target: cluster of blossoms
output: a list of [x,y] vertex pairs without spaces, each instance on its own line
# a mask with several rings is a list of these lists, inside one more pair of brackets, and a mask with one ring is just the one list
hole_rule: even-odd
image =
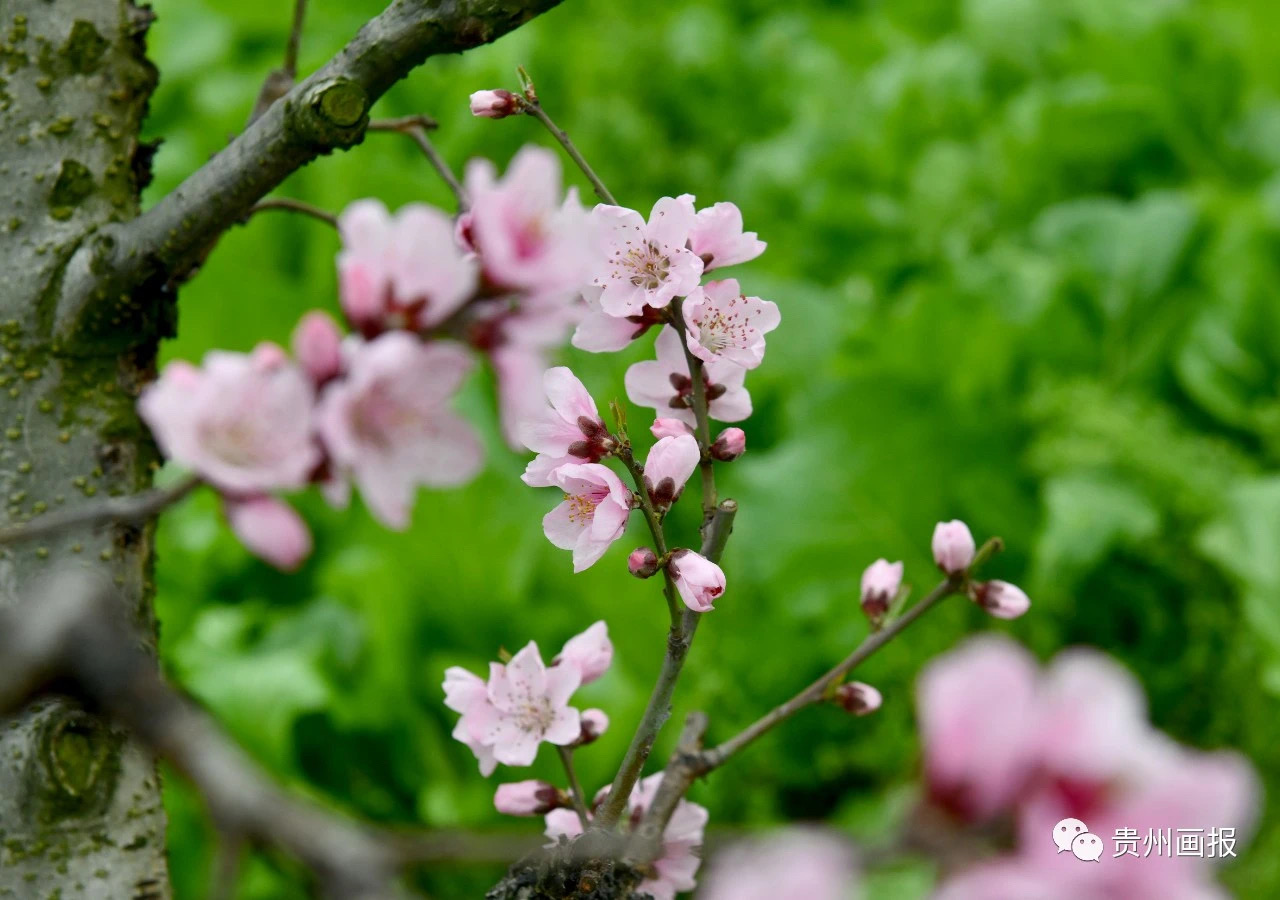
[[[1203,837],[1226,825],[1242,840],[1255,815],[1258,786],[1250,766],[1236,754],[1195,752],[1177,744],[1149,725],[1142,688],[1128,672],[1099,652],[1083,648],[1064,651],[1043,672],[1028,651],[1002,637],[984,635],[930,664],[918,680],[917,701],[930,820],[943,819],[963,841],[988,828],[1013,832],[1016,844],[1010,852],[969,868],[947,881],[937,896],[946,900],[1069,900],[1082,897],[1122,897],[1128,900],[1204,900],[1225,896],[1210,878],[1214,861],[1201,854],[1142,854],[1142,841],[1162,831],[1197,831]],[[1100,864],[1083,864],[1070,853],[1060,853],[1051,836],[1064,819],[1080,820],[1110,848]],[[1113,838],[1129,833],[1138,845],[1122,855]]]

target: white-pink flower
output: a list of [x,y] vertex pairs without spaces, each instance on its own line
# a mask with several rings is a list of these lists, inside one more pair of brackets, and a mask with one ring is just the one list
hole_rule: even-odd
[[700,257],[707,271],[748,261],[761,255],[767,247],[765,242],[758,240],[755,232],[744,233],[741,211],[734,203],[721,202],[699,211],[689,235],[689,245],[693,253]]
[[967,525],[962,520],[952,520],[947,522],[940,522],[936,525],[932,538],[931,546],[935,562],[943,572],[949,575],[957,574],[967,569],[973,561],[976,549],[975,541]]
[[600,297],[604,289],[595,283],[584,287],[582,297],[585,302],[586,311],[573,334],[571,342],[576,348],[591,352],[609,352],[621,350],[655,326],[663,324],[666,320],[666,310],[646,305],[636,313],[624,316],[609,315],[601,306]]
[[394,329],[423,330],[440,323],[461,307],[476,291],[477,263],[456,245],[453,222],[440,210],[420,204],[405,205],[393,217],[380,201],[366,199],[349,204],[338,220],[343,246],[337,257],[342,308],[354,327],[369,337]]
[[685,296],[697,287],[703,268],[702,262],[686,245],[695,220],[692,198],[685,194],[679,198],[664,197],[656,202],[647,223],[635,210],[602,204],[595,207],[592,217],[600,232],[604,248],[603,256],[591,282],[601,289],[599,303],[604,313],[618,318],[641,314],[645,306],[659,309],[668,306],[673,298]]
[[700,453],[696,439],[690,433],[674,437],[663,437],[652,447],[644,465],[644,483],[652,503],[658,510],[665,511],[679,498],[685,485],[700,461]]
[[700,613],[712,610],[714,601],[724,593],[726,582],[724,573],[717,564],[690,550],[678,549],[672,553],[667,567],[683,602],[692,610]]
[[812,827],[792,827],[758,837],[736,842],[713,856],[699,896],[700,900],[851,900],[857,883],[854,857],[850,843],[831,831]]
[[491,663],[487,689],[488,705],[472,707],[472,732],[492,748],[495,760],[509,766],[527,766],[533,763],[540,743],[544,741],[558,745],[569,745],[579,738],[581,730],[579,711],[567,705],[570,697],[580,684],[580,670],[571,666],[545,666],[535,642],[531,641],[506,664]]
[[[681,798],[663,832],[660,853],[651,865],[652,873],[635,888],[638,895],[649,895],[655,900],[674,900],[676,893],[693,890],[696,886],[695,876],[701,862],[701,852],[708,815],[706,808]],[[663,777],[661,772],[640,780],[633,789],[623,823],[639,822],[654,798]],[[556,809],[545,816],[545,835],[552,840],[552,847],[562,838],[573,838],[582,834],[582,825],[572,810]]]
[[567,641],[553,664],[574,666],[579,670],[581,683],[585,685],[598,679],[611,665],[614,650],[608,635],[607,624],[603,621],[597,621],[587,629]]
[[263,343],[250,354],[215,351],[207,354],[200,369],[182,361],[169,364],[158,381],[145,389],[138,403],[139,412],[167,457],[198,474],[226,494],[250,495],[305,486],[321,458],[312,436],[314,390],[308,378],[288,359],[277,345]]
[[328,384],[317,411],[319,432],[339,474],[354,479],[373,515],[391,528],[406,528],[417,486],[444,487],[464,483],[478,473],[483,461],[483,450],[471,427],[448,407],[449,400],[471,368],[471,359],[462,348],[446,342],[424,342],[405,332],[389,332],[369,342],[353,342],[347,363],[347,376]]
[[291,345],[297,362],[316,385],[321,386],[341,374],[343,364],[342,357],[342,335],[337,325],[328,314],[318,310],[312,310],[303,316],[292,334]]
[[976,585],[973,595],[974,601],[995,618],[1008,619],[1016,619],[1028,611],[1031,602],[1027,594],[1017,586],[1001,580],[992,580]]
[[576,293],[589,280],[590,262],[596,251],[593,229],[573,190],[562,196],[560,159],[549,150],[527,145],[517,153],[500,180],[492,163],[482,159],[471,160],[466,169],[465,186],[471,205],[464,234],[478,255],[485,279],[492,288],[541,294]]
[[567,367],[555,367],[544,371],[541,381],[548,403],[522,424],[519,430],[521,439],[528,448],[539,454],[539,458],[532,462],[522,479],[531,486],[549,486],[553,481],[554,470],[562,464],[588,462],[596,462],[614,449],[613,439],[600,417],[593,399],[581,382]]
[[693,435],[693,429],[689,424],[679,419],[659,416],[649,428],[654,437],[660,439],[666,437],[678,437],[682,435]]
[[756,368],[762,362],[765,351],[765,334],[778,326],[780,319],[778,308],[773,302],[743,295],[736,278],[710,282],[691,292],[682,306],[690,353],[707,362],[727,360],[748,369]]
[[247,497],[224,497],[224,510],[228,523],[242,544],[257,556],[284,571],[294,571],[312,551],[312,537],[305,523],[293,508],[279,499],[266,495],[256,495]]
[[461,714],[451,736],[468,746],[478,760],[480,773],[486,778],[496,769],[497,762],[492,745],[486,743],[480,723],[487,724],[491,716],[487,684],[485,680],[461,667],[451,667],[446,670],[443,686],[445,694],[445,706]]
[[558,807],[560,799],[560,791],[549,782],[538,780],[527,780],[521,782],[501,784],[496,790],[494,798],[495,809],[501,813],[514,816],[532,816],[543,815]]
[[[696,421],[693,409],[693,385],[680,336],[672,327],[665,327],[655,342],[656,360],[641,361],[629,366],[624,379],[628,397],[638,405],[653,408],[660,414],[693,425]],[[744,386],[745,369],[727,360],[720,359],[703,365],[703,380],[710,418],[725,422],[736,422],[747,418],[752,412],[751,398]]]
[[614,472],[599,463],[578,464],[570,463],[558,467],[553,474],[554,481],[564,492],[565,499],[543,518],[544,533],[554,546],[573,551],[574,572],[581,572],[598,561],[612,543],[622,536],[631,507],[632,496]]

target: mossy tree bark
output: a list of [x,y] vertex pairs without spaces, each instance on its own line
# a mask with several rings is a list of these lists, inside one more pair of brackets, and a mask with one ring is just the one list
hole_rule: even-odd
[[[107,224],[134,219],[148,152],[138,144],[139,126],[156,79],[142,43],[151,14],[127,0],[78,0],[74,3],[8,0],[0,26],[0,424],[0,488],[7,524],[144,488],[156,456],[135,414],[133,398],[152,370],[165,307],[135,291],[123,292],[104,307],[94,333],[60,344],[54,340],[54,317],[64,266],[86,239]],[[169,896],[165,859],[165,823],[155,762],[121,731],[68,698],[52,696],[34,704],[0,732],[0,897],[160,898]],[[126,613],[155,646],[150,600],[151,538],[148,528],[79,529],[8,548],[0,556],[0,603],[16,603],[43,574],[60,565],[84,566],[119,586]]]
[[[139,143],[139,130],[157,74],[145,57],[144,38],[152,13],[128,0],[5,0],[0,5],[0,489],[6,526],[147,488],[157,461],[154,445],[135,413],[135,398],[154,371],[157,344],[174,323],[173,289],[198,263],[220,232],[242,220],[256,201],[315,156],[361,142],[372,103],[396,81],[433,54],[458,52],[497,39],[561,0],[394,0],[323,68],[289,91],[226,148],[144,216],[139,214],[139,192],[148,177],[150,148]],[[165,823],[155,762],[124,731],[68,697],[48,695],[0,726],[0,897],[158,900],[171,896],[165,861]],[[119,609],[154,654],[151,569],[153,525],[74,528],[0,549],[0,603],[13,605],[55,567],[72,566],[113,585]]]

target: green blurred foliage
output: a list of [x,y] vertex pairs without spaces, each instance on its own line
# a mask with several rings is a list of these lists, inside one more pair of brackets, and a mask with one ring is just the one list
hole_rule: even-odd
[[[944,608],[864,667],[887,701],[869,720],[809,710],[694,791],[718,825],[760,826],[786,819],[827,819],[876,842],[910,798],[920,752],[912,724],[911,681],[924,662],[975,629],[1004,628],[1046,657],[1073,643],[1092,643],[1126,662],[1147,685],[1153,721],[1189,745],[1242,748],[1280,797],[1280,747],[1274,721],[1280,674],[1280,79],[1273,57],[1280,12],[1270,0],[858,0],[694,0],[672,4],[573,0],[492,47],[426,64],[378,104],[379,116],[427,112],[442,122],[434,140],[457,168],[478,154],[504,161],[524,142],[549,142],[532,120],[475,121],[465,107],[472,89],[514,85],[514,66],[528,64],[544,101],[623,202],[643,209],[663,193],[735,200],[771,249],[738,276],[785,311],[765,365],[748,379],[758,410],[747,425],[751,450],[723,479],[743,508],[725,563],[731,589],[699,633],[675,711],[709,710],[714,738],[728,735],[842,657],[866,630],[855,597],[861,567],[879,555],[903,559],[918,589],[934,580],[927,542],[934,521],[958,516],[1010,545],[991,571],[1026,585],[1036,604],[1024,620],[998,625],[962,602]],[[228,535],[210,498],[195,499],[165,519],[157,563],[163,656],[172,674],[284,781],[374,820],[434,827],[501,828],[489,801],[496,780],[481,780],[468,750],[452,740],[439,685],[448,664],[480,669],[498,650],[536,639],[547,655],[592,620],[607,619],[618,650],[612,672],[578,696],[609,711],[614,729],[579,758],[590,789],[610,778],[658,668],[666,615],[657,589],[624,576],[625,542],[579,577],[537,526],[552,498],[515,480],[524,463],[497,440],[489,377],[478,373],[460,403],[489,438],[489,469],[465,490],[422,495],[410,531],[389,534],[359,509],[335,513],[310,497],[301,505],[316,533],[316,553],[300,574],[285,577],[252,560]],[[279,63],[291,2],[157,0],[150,46],[162,73],[147,129],[165,141],[157,157],[153,202],[240,130],[265,73]],[[227,234],[183,295],[174,358],[286,336],[306,308],[335,309],[334,234],[310,219],[270,212]],[[361,196],[452,204],[410,141],[382,133],[296,173],[281,191],[333,210]],[[213,857],[197,797],[170,778],[171,850],[181,897],[201,897]],[[380,7],[378,0],[313,1],[302,50],[304,69],[318,65]],[[1272,800],[1250,852],[1224,875],[1239,897],[1280,896],[1280,829]],[[240,897],[298,897],[304,876],[276,857],[254,857],[244,869]],[[602,401],[622,394],[623,363],[649,352],[638,346],[620,358],[564,353]],[[423,872],[419,885],[436,897],[479,897],[497,869],[460,866]],[[909,865],[878,877],[870,896],[919,897],[930,885],[929,869]],[[532,774],[556,777],[546,753]]]

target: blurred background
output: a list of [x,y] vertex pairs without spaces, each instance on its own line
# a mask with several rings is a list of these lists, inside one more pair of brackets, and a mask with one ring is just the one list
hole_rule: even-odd
[[[1280,73],[1274,62],[1280,11],[1271,0],[791,0],[690,0],[636,3],[572,0],[492,47],[426,64],[379,103],[376,116],[429,113],[442,123],[433,139],[457,170],[473,155],[505,162],[523,142],[550,143],[534,120],[477,121],[466,110],[471,90],[515,86],[514,66],[528,65],[543,100],[624,204],[646,210],[663,193],[737,202],[770,251],[736,272],[748,292],[777,301],[784,313],[764,366],[750,374],[749,453],[722,476],[743,510],[724,562],[731,588],[701,632],[678,693],[677,717],[696,707],[712,713],[711,737],[726,737],[840,659],[866,632],[857,597],[859,572],[878,555],[901,560],[918,589],[935,581],[928,541],[934,521],[959,517],[1010,546],[988,571],[1026,586],[1036,605],[1023,620],[998,624],[964,602],[945,606],[859,671],[886,696],[879,714],[854,721],[831,709],[808,710],[693,791],[716,827],[753,828],[792,819],[825,820],[869,841],[883,840],[912,797],[919,764],[911,685],[923,662],[977,629],[1004,629],[1045,659],[1070,644],[1090,643],[1121,659],[1146,685],[1154,723],[1190,746],[1241,748],[1280,798],[1276,705],[1280,676]],[[442,702],[442,671],[455,663],[480,671],[499,649],[537,640],[547,656],[591,621],[606,619],[617,649],[612,671],[577,697],[610,713],[615,727],[578,759],[589,792],[610,778],[657,671],[667,615],[656,588],[625,576],[624,557],[642,527],[579,577],[538,526],[554,498],[517,482],[524,461],[499,441],[488,373],[479,372],[461,402],[489,440],[489,467],[469,488],[421,496],[410,531],[390,534],[358,507],[339,513],[310,498],[301,505],[317,536],[316,553],[299,575],[283,576],[251,558],[226,531],[207,495],[165,517],[157,569],[164,664],[259,760],[288,783],[378,822],[534,834],[541,822],[501,821],[490,801],[497,781],[558,774],[552,753],[532,769],[481,779]],[[158,19],[148,41],[161,75],[147,130],[160,139],[152,203],[241,130],[266,72],[280,64],[291,0],[153,0]],[[308,218],[271,212],[228,234],[181,297],[180,336],[164,348],[168,359],[286,338],[303,310],[336,308],[333,231]],[[407,138],[379,133],[294,175],[280,191],[334,211],[360,196],[452,206],[452,198]],[[197,797],[168,778],[171,860],[181,898],[204,897],[214,843]],[[383,6],[380,0],[312,0],[301,51],[304,72],[320,64]],[[1240,897],[1280,897],[1280,826],[1270,799],[1258,834],[1223,880]],[[417,883],[431,897],[480,897],[502,868],[461,862],[425,869]],[[304,875],[277,858],[251,857],[242,871],[242,898],[302,897]],[[601,402],[621,396],[624,363],[651,352],[644,340],[623,357],[564,353]],[[928,863],[906,861],[874,876],[869,897],[923,897],[934,881]]]

